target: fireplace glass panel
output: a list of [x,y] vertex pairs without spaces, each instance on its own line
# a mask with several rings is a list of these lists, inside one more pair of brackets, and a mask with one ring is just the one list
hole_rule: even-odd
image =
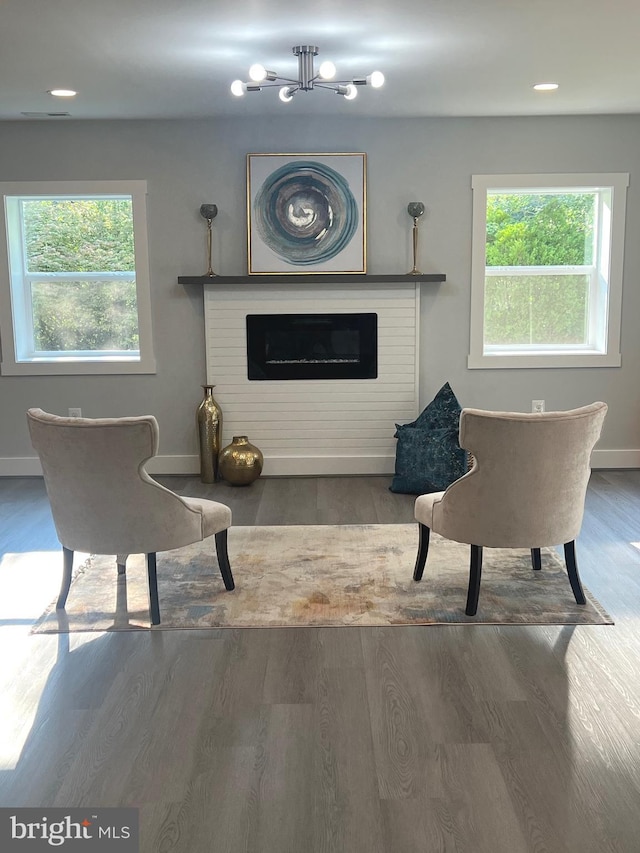
[[246,315],[247,337],[248,375],[249,380],[288,379],[369,379],[377,377],[377,313],[346,314],[346,313],[330,314],[302,314]]

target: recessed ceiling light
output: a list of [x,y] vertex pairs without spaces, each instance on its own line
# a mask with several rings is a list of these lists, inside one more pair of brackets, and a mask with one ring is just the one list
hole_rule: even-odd
[[559,88],[559,84],[550,82],[545,83],[538,83],[533,86],[534,90],[541,91],[551,91],[555,90]]
[[57,89],[48,90],[48,94],[49,94],[55,97],[68,98],[73,97],[77,95],[77,91],[69,89],[55,88]]

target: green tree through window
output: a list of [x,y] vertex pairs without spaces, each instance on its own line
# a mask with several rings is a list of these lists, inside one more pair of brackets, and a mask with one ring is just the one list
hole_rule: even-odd
[[44,199],[23,202],[23,215],[28,272],[74,272],[135,271],[132,205],[130,199]]
[[554,194],[538,193],[492,193],[487,195],[487,211],[486,266],[497,266],[589,265],[593,263],[594,219],[595,193]]
[[[527,271],[513,268],[534,267],[592,267],[594,260],[594,227],[597,200],[594,192],[556,193],[487,193],[486,230],[486,263],[484,344],[511,345],[581,345],[586,341],[588,320],[588,297],[592,273],[586,270],[568,274],[557,269]],[[490,268],[501,267],[500,274]]]
[[[26,273],[30,276],[41,273],[67,274],[48,280],[35,276],[31,283],[34,349],[41,352],[84,351],[135,351],[139,349],[132,208],[131,199],[61,199],[25,200],[22,205]],[[101,278],[90,274],[106,274]]]

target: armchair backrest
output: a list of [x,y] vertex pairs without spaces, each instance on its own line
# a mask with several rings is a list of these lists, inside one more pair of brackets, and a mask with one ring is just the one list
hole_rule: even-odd
[[584,407],[562,412],[532,413],[495,412],[467,408],[462,411],[460,421],[460,445],[473,454],[475,460],[473,469],[447,489],[441,502],[433,508],[438,531],[452,540],[489,547],[541,547],[569,542],[577,537],[582,523],[592,450],[599,438],[608,406],[601,401]]
[[158,424],[153,416],[96,419],[60,417],[37,409],[29,409],[27,417],[32,443],[40,458],[53,517],[59,540],[67,549],[103,554],[149,553],[181,547],[201,538],[201,515],[188,507],[181,498],[152,479],[144,469],[144,464],[157,453],[159,437]]

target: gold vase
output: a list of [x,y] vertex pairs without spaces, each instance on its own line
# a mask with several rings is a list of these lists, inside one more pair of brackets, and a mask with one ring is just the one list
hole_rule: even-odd
[[197,421],[199,442],[201,481],[205,483],[214,483],[218,478],[219,466],[218,462],[221,447],[222,427],[222,411],[213,396],[214,385],[203,385],[204,397],[197,410]]
[[219,459],[220,473],[224,480],[233,485],[249,485],[261,475],[264,460],[262,452],[248,441],[248,436],[234,436],[231,444],[226,447],[221,451]]

